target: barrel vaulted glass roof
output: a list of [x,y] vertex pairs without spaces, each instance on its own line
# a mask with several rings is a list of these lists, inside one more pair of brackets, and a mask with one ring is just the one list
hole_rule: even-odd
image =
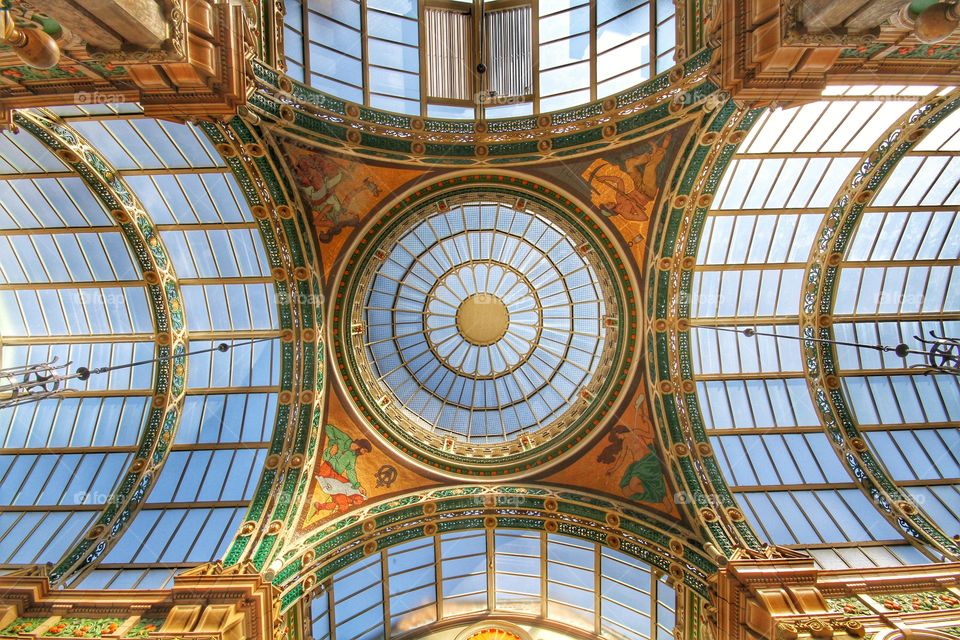
[[[287,74],[292,78],[340,98],[389,111],[440,118],[491,118],[520,116],[578,106],[623,91],[673,66],[676,37],[675,6],[670,0],[529,0],[525,2],[444,2],[440,0],[286,0],[284,43]],[[498,58],[510,66],[506,77],[530,77],[530,85],[519,89],[520,97],[500,91],[498,100],[478,100],[483,88],[503,84],[496,79]],[[461,99],[445,99],[430,93],[431,73],[449,85],[450,64],[467,69]],[[484,37],[468,16],[456,21],[456,26],[442,18],[448,12],[478,14],[481,3],[488,20]],[[497,39],[491,17],[509,12],[516,14],[516,31]],[[486,65],[488,81],[475,72],[476,39],[487,41]],[[435,56],[447,62],[443,73],[433,74]],[[514,18],[504,17],[499,24],[514,24]],[[527,62],[517,61],[527,55]]]
[[394,637],[440,621],[519,615],[545,620],[613,640],[670,640],[676,620],[676,592],[658,572],[642,562],[613,549],[566,536],[541,532],[499,529],[495,531],[470,531],[447,533],[382,550],[333,575],[328,588],[312,600],[312,628],[314,640],[372,640]]
[[[121,364],[155,357],[155,328],[143,277],[115,220],[79,177],[27,131],[0,136],[0,354],[3,366],[46,361],[54,355],[76,367]],[[263,245],[239,186],[205,136],[197,128],[142,118],[134,105],[59,109],[64,122],[103,154],[153,219],[179,278],[192,350],[277,335],[272,284]],[[219,353],[190,356],[183,414],[169,457],[143,509],[81,586],[121,588],[165,586],[181,568],[220,557],[235,533],[260,474],[275,414],[279,359],[276,342],[269,340]],[[31,563],[58,562],[95,520],[133,458],[153,393],[153,364],[70,382],[70,396],[0,410],[0,571]]]
[[[700,406],[719,460],[742,508],[761,536],[774,543],[807,549],[824,567],[885,565],[922,562],[934,557],[908,544],[854,481],[824,431],[806,382],[800,342],[714,331],[707,327],[748,327],[797,337],[805,267],[820,225],[848,176],[897,119],[913,110],[922,96],[939,91],[933,87],[834,87],[817,104],[766,112],[740,147],[718,190],[701,239],[691,299],[693,350]],[[914,335],[957,335],[960,328],[960,220],[956,209],[960,203],[960,115],[947,117],[895,167],[893,174],[866,209],[843,260],[833,315],[835,338],[872,344],[916,343]],[[908,367],[921,361],[838,346],[840,379],[861,432],[898,484],[950,535],[960,533],[960,432],[960,386],[955,376],[922,374]]]
[[[691,299],[692,349],[700,408],[721,467],[750,523],[766,541],[806,550],[824,567],[881,566],[936,561],[936,552],[913,545],[881,515],[834,450],[811,398],[800,343],[713,330],[749,327],[788,336],[798,336],[804,275],[820,226],[844,182],[889,127],[940,88],[919,87],[832,87],[819,103],[763,113],[735,155],[716,193],[699,246]],[[276,410],[279,360],[273,286],[257,226],[232,174],[198,128],[144,118],[137,107],[127,105],[56,109],[65,124],[98,149],[150,215],[176,268],[192,349],[265,338],[265,342],[190,358],[183,416],[168,459],[142,511],[93,570],[68,585],[95,588],[164,587],[184,568],[222,556],[247,507],[262,468]],[[602,359],[605,302],[596,271],[554,222],[500,201],[482,199],[416,218],[384,252],[364,297],[364,347],[378,379],[427,426],[449,425],[451,435],[500,442],[560,415]],[[497,529],[443,534],[381,550],[337,572],[311,604],[314,639],[347,640],[389,637],[439,623],[526,614],[615,639],[672,638],[676,601],[668,579],[620,552],[551,533]],[[58,358],[79,365],[121,364],[154,357],[157,335],[142,274],[114,219],[77,174],[26,130],[0,135],[0,357],[3,367]],[[155,370],[146,366],[70,383],[70,396],[0,411],[0,571],[59,560],[91,526],[135,454],[152,397]],[[867,206],[843,258],[831,324],[837,339],[892,344],[929,334],[960,336],[960,115],[952,114],[906,155]],[[960,386],[956,377],[923,375],[895,356],[838,347],[839,380],[858,428],[897,484],[947,533],[960,533]],[[500,325],[484,312],[490,297],[502,302]],[[543,0],[537,15],[579,10]],[[388,11],[387,4],[368,0],[364,11]],[[325,5],[300,8],[309,21]]]

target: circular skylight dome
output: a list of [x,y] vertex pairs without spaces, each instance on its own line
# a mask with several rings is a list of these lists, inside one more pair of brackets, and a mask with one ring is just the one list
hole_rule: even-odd
[[485,444],[502,442],[547,425],[572,406],[598,366],[605,342],[602,327],[606,306],[597,273],[586,256],[577,251],[581,242],[539,212],[525,211],[489,197],[451,205],[447,211],[434,211],[405,228],[390,246],[383,247],[383,259],[367,283],[363,313],[363,346],[377,383],[402,405],[417,426],[465,441]]
[[476,190],[439,198],[397,217],[360,250],[365,254],[350,299],[349,334],[359,387],[371,394],[374,424],[412,447],[463,460],[500,459],[530,451],[567,436],[595,406],[594,400],[608,381],[619,332],[617,318],[620,304],[609,266],[594,237],[572,219],[535,200],[502,192]]

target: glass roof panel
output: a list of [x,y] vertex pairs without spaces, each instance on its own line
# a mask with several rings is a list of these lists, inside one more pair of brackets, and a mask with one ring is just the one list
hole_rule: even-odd
[[[115,365],[153,358],[155,348],[153,318],[138,268],[115,223],[83,183],[25,133],[14,136],[4,133],[1,141],[8,174],[16,170],[48,175],[0,178],[0,329],[4,365],[42,361],[54,356],[76,364]],[[168,586],[176,571],[222,556],[245,512],[264,461],[275,415],[279,370],[278,342],[236,346],[231,352],[193,356],[188,363],[188,387],[180,426],[168,460],[142,513],[80,586],[122,588]],[[238,184],[199,128],[133,117],[115,118],[118,111],[133,115],[135,108],[91,108],[62,110],[67,121],[104,152],[156,222],[180,277],[193,350],[277,335],[278,319],[265,250]],[[91,524],[133,456],[152,396],[153,368],[146,366],[69,382],[72,397],[0,411],[0,496],[0,552],[0,570],[28,562],[55,562]],[[108,120],[95,119],[100,112],[114,116]]]
[[66,171],[66,166],[46,147],[37,139],[28,135],[15,135],[8,129],[4,129],[0,134],[0,174],[40,173]]
[[311,601],[312,634],[315,640],[350,640],[388,637],[383,625],[389,613],[390,635],[414,632],[434,623],[471,614],[520,615],[566,623],[599,636],[643,640],[673,638],[677,604],[675,591],[652,567],[624,553],[570,537],[542,532],[501,529],[494,531],[453,532],[407,542],[369,556],[335,574],[329,587]]
[[[957,268],[960,246],[952,235],[958,219],[954,207],[960,196],[960,158],[953,156],[960,120],[955,113],[945,119],[899,163],[866,212],[851,241],[840,273],[836,311],[846,316],[833,326],[838,339],[874,344],[906,344],[924,349],[917,337],[956,336],[960,330],[960,275]],[[926,513],[946,531],[958,530],[958,489],[960,482],[956,425],[960,419],[960,383],[953,375],[924,376],[908,368],[924,361],[919,355],[902,359],[891,355],[839,347],[836,352],[843,385],[857,421],[870,430],[864,435],[895,479]]]
[[[824,215],[847,176],[883,132],[934,87],[834,88],[829,99],[797,108],[772,110],[762,114],[724,174],[702,234],[691,296],[691,344],[701,412],[721,468],[750,519],[770,542],[807,548],[823,566],[868,566],[930,560],[907,545],[860,490],[824,433],[803,376],[805,368],[798,342],[721,332],[716,328],[755,327],[758,331],[796,336],[805,264]],[[957,221],[952,206],[958,186],[953,157],[923,151],[950,147],[960,119],[952,115],[905,159],[866,210],[849,250],[839,281],[833,319],[837,339],[894,345],[930,330],[956,335],[954,319],[936,321],[939,315],[956,313],[960,292],[954,265],[960,255],[947,236]],[[841,382],[866,438],[890,460],[896,480],[906,483],[919,499],[931,499],[934,488],[949,499],[960,477],[954,455],[939,455],[952,437],[941,434],[956,420],[948,406],[960,406],[960,393],[953,377],[921,377],[903,368],[918,361],[840,346]],[[953,526],[953,514],[942,512],[947,527]]]
[[[462,104],[428,98],[420,84],[427,71],[426,47],[421,47],[421,30],[429,39],[431,26],[417,21],[425,6],[447,8],[443,5],[414,0],[384,4],[372,2],[316,0],[285,0],[284,50],[289,77],[349,101],[390,111],[444,118],[480,118],[478,100],[462,100]],[[591,11],[589,2],[555,4],[544,0],[533,4],[536,40],[539,64],[530,96],[482,107],[487,118],[519,116],[577,106],[626,89],[672,67],[676,43],[675,3],[640,0],[597,1],[595,11]],[[474,92],[482,77],[471,72],[466,93]],[[487,59],[489,83],[496,83],[496,64]],[[473,32],[470,20],[466,19],[466,33]],[[595,49],[599,54],[592,60],[588,53]],[[464,3],[464,11],[471,12],[470,3]]]

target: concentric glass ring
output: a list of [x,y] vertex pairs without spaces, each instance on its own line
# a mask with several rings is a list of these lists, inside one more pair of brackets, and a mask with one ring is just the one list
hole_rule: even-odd
[[438,359],[449,369],[465,376],[479,378],[494,378],[505,374],[524,363],[533,352],[539,339],[542,322],[541,304],[534,285],[521,273],[503,262],[479,262],[455,267],[442,276],[432,290],[426,304],[424,318],[427,340]]
[[584,238],[562,224],[550,211],[534,208],[526,201],[509,201],[492,194],[446,202],[413,216],[374,250],[375,261],[363,280],[362,307],[354,310],[354,345],[364,356],[367,381],[405,425],[438,436],[472,444],[497,444],[535,433],[568,416],[575,405],[583,405],[605,352],[609,301]]

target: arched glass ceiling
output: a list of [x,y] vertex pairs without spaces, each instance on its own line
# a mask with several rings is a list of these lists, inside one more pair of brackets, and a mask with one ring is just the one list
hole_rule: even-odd
[[[457,61],[471,70],[472,32],[471,18],[464,18],[460,27],[439,33],[424,16],[430,9],[458,8],[455,3],[427,0],[286,0],[284,45],[288,76],[322,91],[356,103],[396,112],[440,118],[495,118],[527,115],[577,106],[625,90],[673,66],[676,36],[675,11],[673,0],[530,0],[520,3],[486,2],[483,7],[488,14],[498,9],[527,7],[529,28],[522,40],[533,40],[530,74],[534,84],[522,99],[508,98],[485,106],[482,114],[476,97],[478,76],[472,72],[466,80],[464,99],[457,100],[428,97],[429,64],[425,42],[436,40],[442,55],[454,56],[454,32],[464,41],[464,58]],[[496,60],[485,60],[494,77]],[[471,3],[460,3],[461,11],[469,11]],[[522,47],[506,46],[507,51],[518,51]],[[514,68],[506,76],[522,74]]]
[[[936,90],[932,87],[833,87],[823,101],[798,108],[767,112],[760,118],[729,166],[705,223],[691,295],[692,350],[701,410],[719,461],[741,506],[762,537],[774,543],[806,549],[825,567],[887,565],[928,561],[927,557],[903,539],[853,481],[826,436],[808,390],[799,343],[713,331],[704,326],[748,327],[797,337],[805,265],[822,219],[852,170],[891,124],[916,106],[918,98]],[[956,232],[958,172],[954,146],[960,119],[953,115],[899,165],[890,181],[867,210],[843,265],[834,318],[836,338],[896,344],[927,328],[956,335],[960,299],[957,242],[948,235]],[[950,376],[928,377],[904,370],[900,358],[883,358],[840,347],[841,379],[862,430],[895,477],[948,532],[960,531],[957,525],[958,439],[955,425],[960,411],[956,379]]]
[[318,640],[378,640],[397,636],[441,621],[516,614],[557,623],[613,640],[672,640],[677,606],[675,590],[648,565],[618,551],[562,535],[528,531],[496,530],[446,533],[385,549],[338,572],[329,582],[329,587],[311,601],[313,639]]
[[[0,137],[0,309],[3,365],[44,360],[50,352],[81,365],[117,364],[154,357],[155,331],[142,277],[113,219],[77,177],[27,132]],[[272,279],[258,230],[238,185],[205,136],[194,127],[144,119],[134,105],[63,108],[56,111],[113,165],[157,226],[178,274],[192,350],[277,335]],[[81,582],[82,587],[147,588],[164,586],[182,568],[221,557],[243,516],[263,464],[275,414],[279,352],[275,340],[189,358],[186,396],[181,422],[168,459],[143,509],[97,568]],[[153,376],[149,366],[70,383],[77,391],[72,397],[0,411],[0,569],[11,569],[23,564],[57,562],[92,523],[134,454],[152,394]]]
[[[105,210],[82,181],[30,134],[13,135],[5,131],[0,139],[0,342],[3,367],[59,358],[61,363],[69,361],[121,364],[154,356],[153,326],[145,289],[128,247]],[[75,538],[86,531],[101,508],[90,496],[108,495],[131,457],[146,415],[152,381],[152,365],[133,371],[68,384],[77,397],[0,411],[0,503],[0,567],[59,560]],[[108,338],[113,330],[143,337],[123,343]],[[112,428],[98,429],[98,420],[113,422]],[[103,392],[107,386],[115,390],[108,398]],[[100,225],[105,233],[90,231]]]
[[377,251],[382,255],[367,283],[363,313],[363,342],[374,388],[389,393],[410,416],[412,426],[473,443],[487,444],[511,440],[546,427],[571,410],[596,376],[605,345],[603,321],[609,304],[596,269],[586,253],[578,249],[584,242],[540,212],[511,205],[494,195],[475,196],[417,216]]
[[[941,123],[899,163],[862,218],[843,262],[834,312],[847,318],[833,326],[838,339],[873,343],[896,344],[903,342],[921,347],[914,336],[960,336],[960,113],[955,112]],[[842,381],[858,423],[877,426],[864,435],[899,485],[904,486],[917,504],[949,534],[960,533],[960,386],[955,376],[921,376],[904,368],[923,363],[917,356],[906,359],[838,347],[838,366],[843,372]]]

